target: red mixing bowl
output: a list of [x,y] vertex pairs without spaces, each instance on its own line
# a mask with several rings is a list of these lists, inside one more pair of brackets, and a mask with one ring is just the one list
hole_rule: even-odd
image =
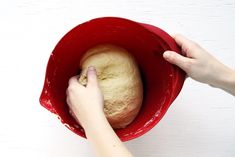
[[116,133],[122,141],[127,141],[138,137],[146,133],[158,123],[164,115],[169,107],[181,90],[185,77],[185,73],[180,69],[164,60],[163,56],[163,52],[167,50],[172,50],[178,53],[181,53],[180,49],[172,38],[164,31],[154,26],[147,24],[139,23],[126,19],[114,17],[103,17],[94,19],[77,26],[67,33],[59,42],[54,49],[49,59],[47,67],[44,86],[40,98],[41,105],[58,116],[62,123],[72,131],[80,136],[85,137],[85,134],[83,129],[72,117],[69,113],[69,109],[66,103],[66,90],[68,86],[68,82],[69,78],[75,75],[78,75],[81,69],[79,67],[80,60],[83,54],[90,48],[99,44],[106,43],[117,45],[126,49],[134,56],[139,66],[143,83],[144,91],[144,95],[142,107],[138,115],[132,123],[125,128],[115,130]]

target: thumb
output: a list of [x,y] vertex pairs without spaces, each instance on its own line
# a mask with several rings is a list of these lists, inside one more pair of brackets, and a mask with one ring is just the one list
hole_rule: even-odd
[[192,60],[191,58],[188,58],[181,55],[173,51],[165,51],[163,55],[164,59],[166,60],[172,64],[174,64],[181,68],[182,70],[187,71],[189,65]]
[[87,77],[88,81],[87,86],[97,86],[98,84],[98,82],[95,68],[93,66],[89,66],[91,67],[88,67],[87,73]]

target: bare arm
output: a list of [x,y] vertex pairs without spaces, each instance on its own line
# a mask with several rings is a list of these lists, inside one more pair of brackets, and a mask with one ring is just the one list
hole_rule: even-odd
[[196,43],[186,38],[181,35],[175,35],[174,38],[176,42],[181,48],[185,56],[180,55],[172,51],[166,51],[163,55],[164,58],[169,62],[178,66],[187,73],[188,76],[200,82],[208,84],[214,87],[220,88],[226,91],[235,96],[235,71],[230,68],[226,66],[220,62],[201,47]]
[[98,157],[132,157],[132,155],[122,142],[120,140],[108,122],[104,114],[103,109],[103,96],[100,90],[98,83],[95,69],[92,67],[90,67],[87,73],[88,83],[86,87],[85,87],[78,83],[77,77],[72,77],[69,82],[69,86],[67,90],[67,102],[69,106],[76,118],[83,127],[85,131],[87,138],[94,148]]

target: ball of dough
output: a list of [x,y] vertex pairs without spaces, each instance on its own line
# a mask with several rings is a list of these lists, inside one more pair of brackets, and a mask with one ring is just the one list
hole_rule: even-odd
[[96,68],[99,84],[104,97],[104,112],[109,122],[113,128],[123,128],[132,122],[137,115],[140,109],[142,103],[143,95],[143,90],[141,78],[139,70],[137,65],[133,57],[124,49],[120,47],[112,45],[105,44],[96,46],[88,50],[81,59],[80,64],[82,71],[80,75],[79,81],[84,87],[87,83],[86,73],[88,66],[93,66]]

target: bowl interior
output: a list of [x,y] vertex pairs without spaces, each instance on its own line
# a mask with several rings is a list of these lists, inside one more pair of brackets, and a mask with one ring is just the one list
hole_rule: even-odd
[[177,69],[163,59],[162,55],[164,51],[172,49],[169,44],[161,37],[145,28],[144,26],[135,22],[118,18],[98,18],[79,25],[66,34],[59,42],[52,53],[49,60],[46,73],[45,84],[40,99],[41,104],[53,113],[57,114],[62,122],[71,130],[80,136],[85,137],[85,134],[83,130],[70,115],[66,101],[66,90],[68,86],[68,81],[70,77],[79,74],[80,71],[79,66],[80,60],[83,54],[90,48],[98,44],[107,43],[118,45],[128,50],[134,57],[138,63],[141,74],[144,87],[144,98],[141,110],[133,122],[124,129],[114,130],[123,142],[137,137],[143,134],[152,128],[163,116],[173,100],[179,92],[178,88],[182,86],[182,81],[176,91],[175,88],[179,74]]

